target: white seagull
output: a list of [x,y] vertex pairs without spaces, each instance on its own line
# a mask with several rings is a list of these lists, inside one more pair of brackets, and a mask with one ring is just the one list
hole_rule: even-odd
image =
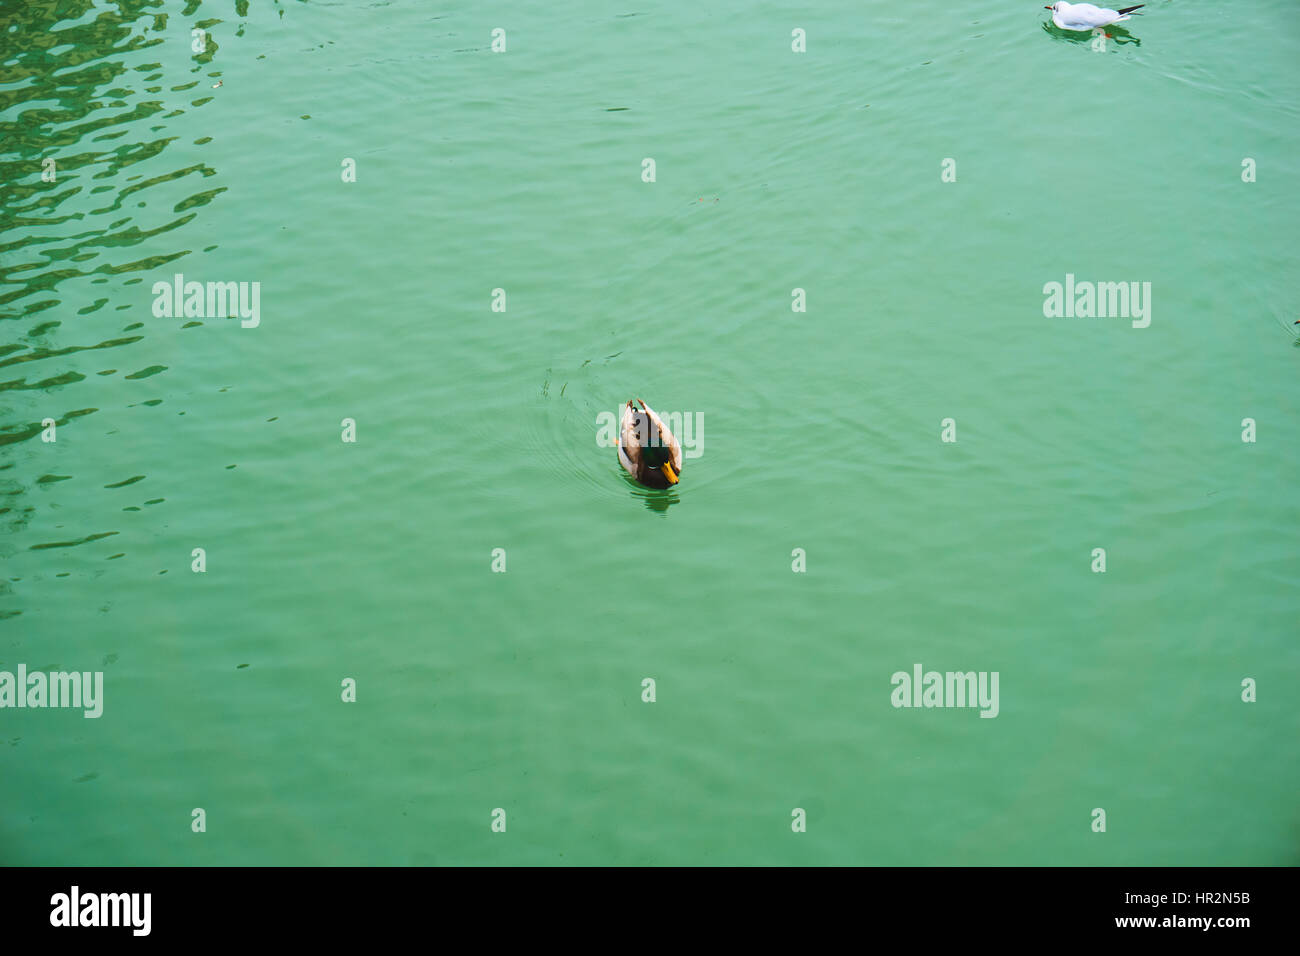
[[1060,0],[1044,8],[1051,10],[1053,23],[1060,29],[1079,31],[1088,31],[1128,20],[1131,14],[1146,4],[1140,4],[1117,10],[1099,7],[1089,3],[1070,3]]

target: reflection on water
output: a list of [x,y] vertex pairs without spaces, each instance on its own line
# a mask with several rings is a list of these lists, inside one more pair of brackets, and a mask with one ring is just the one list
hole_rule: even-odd
[[[1054,38],[1077,43],[1089,44],[1103,35],[1095,31],[1083,31],[1065,30],[1058,27],[1049,19],[1042,24],[1043,30]],[[1113,25],[1105,28],[1104,43],[1129,44],[1141,45],[1141,40],[1131,34],[1129,30],[1119,26]]]
[[[85,434],[80,420],[99,411],[93,386],[115,377],[138,380],[170,366],[135,359],[151,331],[175,334],[180,324],[153,319],[142,292],[156,271],[212,242],[179,233],[228,188],[212,165],[198,157],[212,137],[192,135],[189,115],[220,95],[217,33],[232,9],[193,1],[166,13],[147,0],[120,0],[107,9],[82,0],[31,0],[6,5],[0,27],[0,366],[0,511],[6,533],[2,553],[81,544],[119,533],[105,523],[120,520],[123,501],[76,487],[81,470],[58,446]],[[84,506],[79,521],[43,519],[60,504],[48,478],[56,458],[70,497]],[[166,402],[166,374],[156,394],[141,402],[113,401],[112,408],[151,409]],[[242,0],[232,6],[239,18],[247,16],[248,4]],[[16,534],[31,527],[31,539],[16,544]],[[24,502],[40,486],[42,497]]]
[[671,506],[678,504],[681,500],[681,496],[677,488],[667,489],[650,489],[643,486],[638,483],[620,467],[619,470],[634,496],[640,498],[647,509],[662,514],[666,514]]

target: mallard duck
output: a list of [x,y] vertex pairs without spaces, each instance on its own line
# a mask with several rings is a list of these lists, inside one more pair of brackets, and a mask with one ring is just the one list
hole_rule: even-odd
[[642,400],[636,399],[642,410],[636,410],[633,400],[629,400],[623,409],[617,453],[621,465],[638,483],[653,488],[666,488],[679,483],[683,457],[679,442],[655,411]]

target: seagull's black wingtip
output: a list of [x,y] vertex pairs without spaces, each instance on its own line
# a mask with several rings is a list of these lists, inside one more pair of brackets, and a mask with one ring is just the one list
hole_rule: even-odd
[[1121,8],[1116,12],[1122,15],[1130,14],[1146,5],[1144,4],[1139,4],[1125,8]]

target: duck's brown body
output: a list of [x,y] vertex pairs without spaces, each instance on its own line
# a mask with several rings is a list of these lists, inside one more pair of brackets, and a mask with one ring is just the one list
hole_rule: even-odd
[[680,444],[655,411],[639,399],[635,399],[641,410],[636,409],[633,401],[628,401],[623,410],[620,428],[618,455],[621,465],[638,483],[653,488],[667,488],[678,483],[682,469],[682,453]]

